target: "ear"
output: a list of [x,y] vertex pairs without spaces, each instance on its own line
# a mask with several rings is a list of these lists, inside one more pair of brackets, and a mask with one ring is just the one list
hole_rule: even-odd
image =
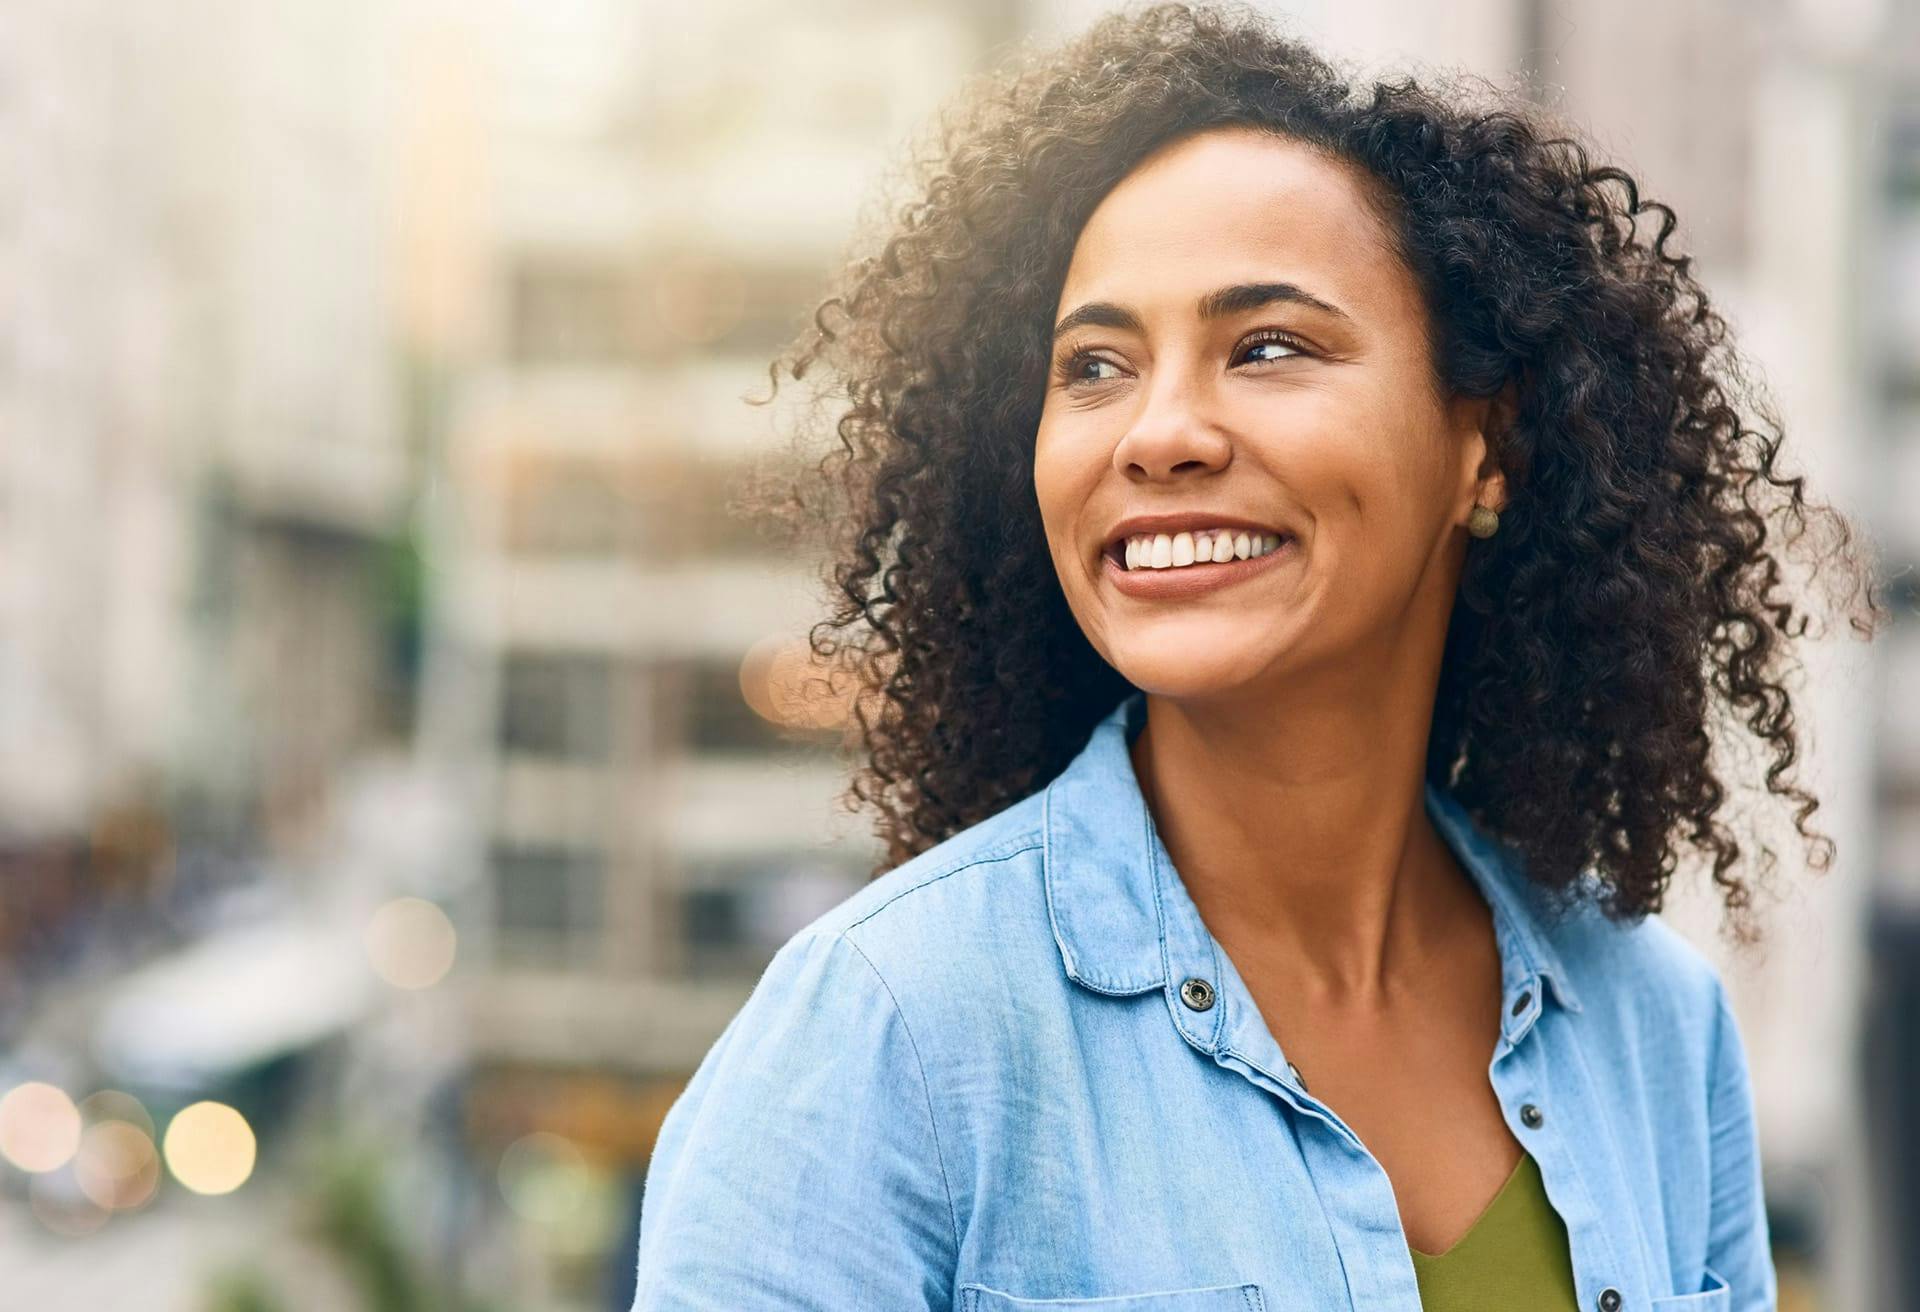
[[1500,458],[1503,439],[1517,412],[1517,386],[1510,378],[1497,394],[1476,400],[1474,430],[1469,436],[1469,449],[1479,453],[1472,476],[1474,487],[1473,504],[1485,505],[1496,511],[1505,510],[1508,499],[1507,479]]

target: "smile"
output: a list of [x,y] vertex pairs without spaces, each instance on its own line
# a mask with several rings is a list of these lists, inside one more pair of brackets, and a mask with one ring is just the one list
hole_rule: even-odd
[[1260,557],[1278,548],[1285,534],[1227,527],[1168,533],[1144,533],[1127,536],[1113,549],[1128,570],[1182,568],[1194,565]]
[[[1214,535],[1209,542],[1208,560],[1198,560],[1196,545],[1179,548],[1168,540],[1194,537],[1188,533],[1173,535],[1141,535],[1149,544],[1141,547],[1132,538],[1103,554],[1103,575],[1122,595],[1149,600],[1181,599],[1231,585],[1292,561],[1299,555],[1295,538],[1278,534],[1246,534],[1236,530],[1231,551],[1219,559],[1211,559],[1223,538]],[[1242,555],[1239,543],[1245,541],[1247,550]],[[1136,562],[1130,569],[1127,562],[1128,555]],[[1171,562],[1184,558],[1189,563],[1177,564]],[[1169,563],[1162,565],[1155,563],[1163,558]]]

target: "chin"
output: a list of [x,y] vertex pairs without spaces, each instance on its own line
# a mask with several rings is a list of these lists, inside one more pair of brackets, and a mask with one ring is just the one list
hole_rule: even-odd
[[1165,652],[1120,652],[1108,660],[1130,683],[1151,695],[1173,699],[1203,701],[1227,696],[1254,683],[1260,670],[1270,665],[1272,661],[1195,661],[1185,649]]

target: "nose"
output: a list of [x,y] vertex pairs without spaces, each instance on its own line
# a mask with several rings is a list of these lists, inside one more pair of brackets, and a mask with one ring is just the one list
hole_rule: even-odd
[[1132,482],[1161,482],[1214,472],[1226,467],[1232,457],[1232,441],[1205,412],[1193,389],[1169,377],[1151,390],[1141,410],[1116,444],[1112,458],[1115,469]]

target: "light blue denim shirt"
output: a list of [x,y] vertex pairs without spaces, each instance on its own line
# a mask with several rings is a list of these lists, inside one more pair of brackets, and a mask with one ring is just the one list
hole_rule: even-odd
[[[634,1311],[770,1309],[1151,1312],[1413,1312],[1421,1301],[1390,1178],[1340,1116],[1299,1084],[1235,967],[1201,919],[1154,828],[1126,748],[1144,722],[1144,694],[1132,692],[1098,725],[1077,758],[1045,788],[876,879],[784,943],[666,1116],[645,1178]],[[1488,1074],[1511,1131],[1533,1156],[1568,1233],[1580,1307],[1598,1312],[1747,1312],[1776,1306],[1751,1093],[1742,1043],[1715,970],[1657,916],[1623,927],[1586,908],[1556,922],[1545,915],[1513,852],[1476,827],[1447,791],[1427,785],[1428,812],[1491,906],[1502,966],[1501,1028]]]

